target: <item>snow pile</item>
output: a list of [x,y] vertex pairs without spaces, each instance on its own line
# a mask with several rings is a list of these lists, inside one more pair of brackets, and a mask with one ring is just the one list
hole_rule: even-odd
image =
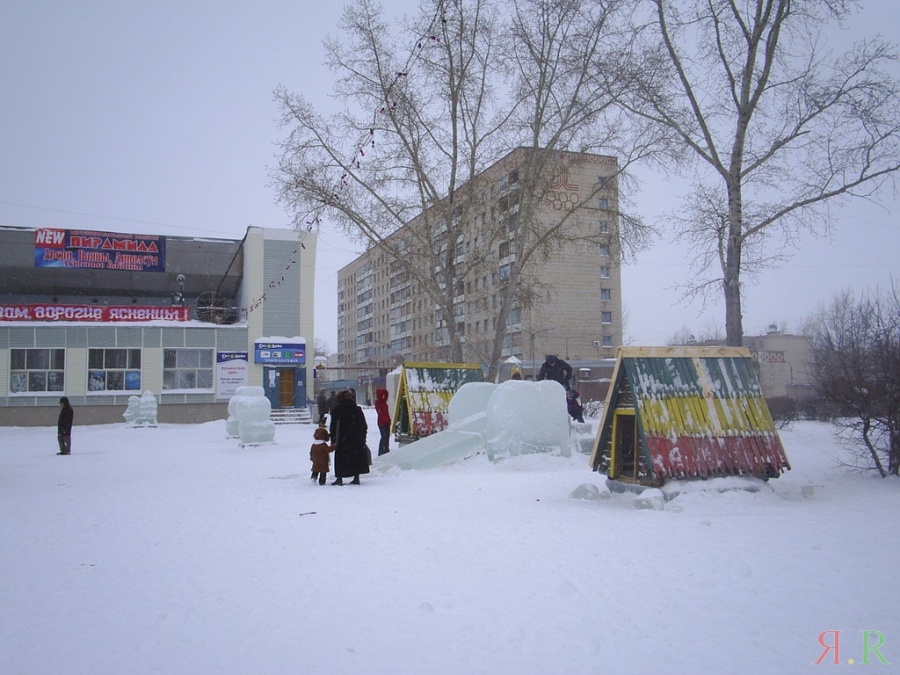
[[[122,424],[74,427],[72,456],[58,458],[55,427],[0,429],[0,510],[4,545],[0,549],[0,673],[294,675],[298,673],[355,674],[640,674],[816,673],[815,663],[839,632],[841,666],[868,656],[874,672],[892,672],[873,651],[880,637],[860,631],[879,631],[885,639],[878,652],[895,667],[900,660],[900,615],[890,581],[896,574],[900,545],[888,516],[900,510],[900,484],[837,467],[831,456],[849,457],[824,423],[800,422],[781,432],[794,469],[755,494],[742,490],[682,493],[660,508],[637,509],[630,494],[610,494],[582,455],[524,454],[494,464],[485,454],[440,469],[368,474],[361,486],[323,487],[310,482],[309,450],[315,425],[278,425],[274,442],[249,451],[224,437],[224,422],[124,430]],[[369,447],[378,447],[374,410],[367,409]],[[833,650],[820,665],[833,665]]]
[[152,391],[145,391],[140,397],[133,395],[129,397],[127,408],[123,415],[126,421],[129,425],[135,427],[150,426],[157,427],[158,402]]

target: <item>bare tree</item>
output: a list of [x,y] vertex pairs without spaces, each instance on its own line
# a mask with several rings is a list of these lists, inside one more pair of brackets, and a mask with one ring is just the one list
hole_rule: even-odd
[[896,60],[894,48],[877,38],[865,39],[843,54],[832,54],[822,33],[825,27],[846,17],[856,2],[846,0],[646,0],[651,11],[637,30],[643,35],[641,67],[636,74],[641,82],[624,101],[631,114],[669,129],[699,163],[707,183],[690,197],[696,208],[681,218],[688,238],[705,244],[707,252],[700,262],[718,267],[714,280],[724,292],[727,344],[739,347],[743,336],[741,305],[742,271],[767,263],[758,256],[766,236],[781,235],[783,244],[792,242],[802,229],[820,230],[831,225],[829,206],[853,197],[870,197],[900,169],[900,100],[897,80],[886,71]]
[[666,344],[670,346],[679,346],[693,344],[697,342],[696,337],[691,328],[684,324],[680,329],[677,330],[667,339]]
[[331,352],[330,347],[327,341],[323,338],[319,337],[315,337],[313,346],[314,352],[314,356],[322,356],[327,357]]
[[[396,36],[370,0],[360,0],[345,10],[341,28],[348,43],[330,40],[326,43],[328,61],[336,75],[334,96],[346,109],[326,119],[316,112],[305,97],[280,88],[275,94],[282,111],[282,154],[275,178],[281,201],[294,211],[298,228],[317,228],[323,219],[389,256],[393,267],[436,307],[437,322],[449,343],[449,359],[463,361],[463,341],[456,303],[465,280],[488,268],[501,240],[512,239],[516,257],[503,291],[492,341],[482,347],[492,375],[498,364],[511,307],[525,305],[537,290],[528,272],[565,242],[589,236],[573,226],[572,211],[551,222],[537,218],[538,207],[568,160],[566,153],[597,150],[620,153],[622,171],[636,158],[651,153],[658,134],[642,133],[639,143],[630,143],[635,125],[603,117],[614,101],[618,75],[607,67],[622,37],[611,26],[623,0],[515,0],[511,5],[493,0],[423,1],[419,17]],[[517,184],[509,196],[517,205],[517,215],[499,224],[486,222],[482,214],[486,185],[480,173],[504,155]],[[647,233],[639,220],[623,217],[618,234],[622,253],[645,242]],[[462,251],[467,228],[478,222],[480,245]],[[416,46],[410,55],[403,50],[411,43]],[[584,204],[596,194],[584,194]]]
[[713,344],[724,344],[724,338],[718,326],[709,323],[705,323],[700,330],[695,330],[686,325],[683,326],[669,337],[666,344],[672,346],[680,345]]
[[812,320],[814,365],[818,390],[822,397],[834,407],[838,426],[862,444],[858,458],[866,467],[875,469],[883,476],[900,474],[900,288],[894,287],[890,293],[876,292],[858,299],[848,291],[836,298],[831,305],[821,310]]

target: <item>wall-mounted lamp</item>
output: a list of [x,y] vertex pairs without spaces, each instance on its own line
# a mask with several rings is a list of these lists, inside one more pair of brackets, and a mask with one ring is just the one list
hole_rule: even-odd
[[187,278],[182,274],[178,274],[176,278],[178,285],[178,290],[172,294],[172,306],[183,307],[185,299],[184,296],[184,285]]

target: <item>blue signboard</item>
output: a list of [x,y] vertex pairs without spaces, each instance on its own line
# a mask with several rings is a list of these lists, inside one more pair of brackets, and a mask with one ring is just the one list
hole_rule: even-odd
[[306,343],[298,343],[256,342],[254,345],[255,350],[254,355],[254,363],[262,364],[305,365],[305,357]]

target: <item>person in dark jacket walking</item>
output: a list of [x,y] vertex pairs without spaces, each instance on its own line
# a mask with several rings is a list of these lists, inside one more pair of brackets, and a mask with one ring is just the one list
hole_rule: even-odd
[[351,484],[360,485],[359,475],[369,473],[369,461],[366,442],[367,432],[367,424],[363,411],[357,404],[351,391],[343,390],[336,396],[336,403],[331,413],[330,434],[335,451],[334,460],[334,470],[336,479],[331,485],[343,485],[343,478],[353,476]]
[[377,415],[377,423],[380,434],[380,441],[378,451],[378,455],[380,456],[389,452],[389,440],[391,420],[388,404],[388,391],[385,389],[376,389],[376,397],[375,408]]
[[328,400],[326,396],[325,389],[321,389],[316,399],[318,416],[319,415],[317,424],[324,425],[326,421],[326,416],[330,410]]
[[71,433],[74,417],[74,412],[67,397],[62,397],[59,401],[61,408],[58,419],[58,438],[59,450],[58,455],[67,455],[71,454]]
[[572,373],[572,368],[568,363],[551,354],[546,356],[545,361],[540,368],[537,379],[539,381],[547,379],[557,381],[568,391],[569,383]]

